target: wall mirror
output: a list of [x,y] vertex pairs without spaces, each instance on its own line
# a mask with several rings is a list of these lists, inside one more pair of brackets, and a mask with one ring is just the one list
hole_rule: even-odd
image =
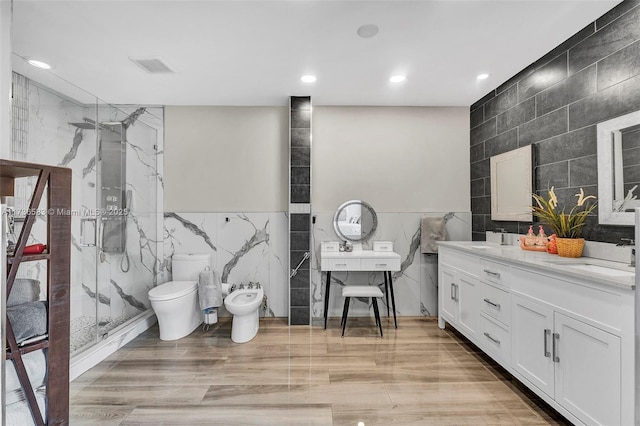
[[360,200],[351,200],[342,204],[335,213],[333,223],[336,234],[343,240],[355,242],[363,242],[369,239],[374,233],[377,228],[377,215],[372,206],[365,202]]
[[491,219],[503,221],[523,221],[528,222],[532,221],[532,154],[531,145],[527,146],[498,155],[490,157],[491,195]]
[[633,225],[634,216],[633,210],[640,206],[638,198],[640,181],[640,110],[613,119],[602,122],[597,125],[598,190],[598,215],[600,224],[625,225]]

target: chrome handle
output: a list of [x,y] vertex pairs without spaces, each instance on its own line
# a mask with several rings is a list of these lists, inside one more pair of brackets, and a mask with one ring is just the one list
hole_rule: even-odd
[[450,296],[451,300],[456,300],[455,297],[455,285],[456,284],[452,283],[450,285]]
[[494,277],[498,278],[500,277],[500,273],[492,271],[488,269],[484,269],[484,272],[491,275],[496,276]]
[[342,263],[340,264],[336,264],[337,267],[346,267],[347,265],[346,263]]
[[501,306],[502,305],[492,302],[490,299],[486,298],[484,300],[485,302],[499,310],[500,310]]
[[455,297],[454,299],[455,301],[459,301],[459,288],[458,284],[454,284],[455,290]]
[[552,346],[553,356],[553,360],[554,362],[558,362],[561,360],[560,359],[557,355],[557,348],[556,341],[560,340],[559,339],[559,334],[557,333],[553,333]]
[[551,353],[548,350],[548,337],[551,333],[551,330],[549,329],[544,329],[544,337],[543,335],[544,343],[544,356],[547,357],[551,357]]
[[379,267],[385,267],[388,265],[385,263],[383,264],[377,264],[374,266]]
[[495,343],[499,345],[500,345],[500,340],[498,340],[492,337],[488,332],[484,332],[483,334],[489,339]]

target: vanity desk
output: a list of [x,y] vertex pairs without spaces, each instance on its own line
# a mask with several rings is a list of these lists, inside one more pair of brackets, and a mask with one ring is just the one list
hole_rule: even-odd
[[331,275],[333,271],[346,271],[350,272],[361,271],[381,271],[384,275],[385,293],[387,305],[387,313],[389,316],[389,303],[388,296],[391,295],[391,300],[393,311],[395,328],[397,328],[397,323],[395,302],[392,277],[392,272],[401,271],[401,259],[400,255],[394,252],[385,251],[359,250],[350,252],[330,251],[320,251],[321,271],[327,273],[326,279],[324,305],[324,327],[326,330],[327,322],[331,280]]
[[627,264],[590,258],[564,258],[545,253],[525,251],[517,247],[481,242],[439,242],[438,276],[438,317],[440,329],[448,323],[574,424],[630,425],[634,423],[635,390],[634,385],[634,316],[635,270]]

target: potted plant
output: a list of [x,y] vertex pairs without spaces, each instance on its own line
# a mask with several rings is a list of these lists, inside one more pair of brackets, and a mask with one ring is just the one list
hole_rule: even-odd
[[584,244],[584,240],[581,235],[587,216],[598,206],[596,201],[590,204],[586,202],[590,199],[596,199],[594,195],[585,196],[582,187],[579,193],[575,195],[578,199],[575,206],[567,213],[563,207],[561,211],[558,207],[558,200],[554,191],[554,186],[548,191],[549,197],[548,199],[536,194],[532,194],[537,204],[532,206],[533,214],[541,219],[540,220],[551,228],[556,235],[557,250],[559,255],[565,257],[581,257]]

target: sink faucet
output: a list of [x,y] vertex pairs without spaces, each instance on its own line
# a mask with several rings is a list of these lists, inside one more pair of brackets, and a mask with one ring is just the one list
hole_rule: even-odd
[[[629,238],[621,238],[621,242],[617,244],[617,246],[632,245],[636,244],[634,240]],[[631,248],[631,258],[630,265],[628,266],[635,267],[636,263],[635,248]]]
[[493,232],[500,232],[501,234],[501,245],[508,245],[507,241],[507,237],[508,235],[505,228],[498,228]]

